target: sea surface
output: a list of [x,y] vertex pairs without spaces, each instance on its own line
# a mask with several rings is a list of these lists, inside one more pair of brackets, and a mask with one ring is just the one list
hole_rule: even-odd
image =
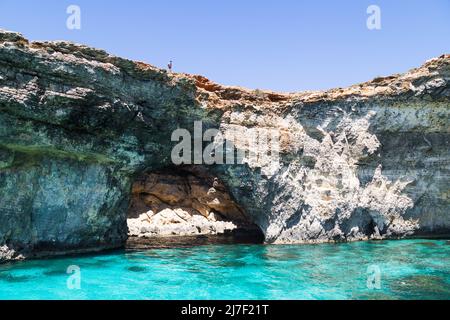
[[398,241],[363,242],[338,244],[302,245],[209,245],[136,251],[124,250],[102,254],[28,261],[0,266],[0,299],[298,299],[450,299],[450,240],[403,240]]

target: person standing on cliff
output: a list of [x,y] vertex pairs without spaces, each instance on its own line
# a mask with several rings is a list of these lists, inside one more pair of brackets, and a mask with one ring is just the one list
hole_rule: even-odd
[[168,65],[168,69],[169,73],[173,73],[172,72],[173,63],[171,59]]

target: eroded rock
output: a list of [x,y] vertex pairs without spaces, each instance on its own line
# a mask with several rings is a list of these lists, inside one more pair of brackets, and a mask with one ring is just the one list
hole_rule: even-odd
[[241,208],[233,201],[223,185],[217,177],[210,176],[205,169],[190,167],[174,168],[154,173],[143,174],[134,184],[132,190],[132,198],[128,221],[129,235],[141,237],[166,236],[182,236],[223,234],[239,228],[253,227],[251,222]]
[[0,31],[0,243],[17,252],[92,250],[124,246],[127,236],[127,215],[131,198],[141,193],[132,187],[136,178],[171,166],[171,133],[180,127],[192,132],[194,121],[202,121],[205,128],[217,128],[226,140],[237,134],[244,139],[255,131],[274,131],[279,138],[279,153],[265,159],[250,156],[258,150],[243,141],[236,141],[237,150],[245,153],[242,164],[218,164],[206,167],[210,175],[222,181],[228,192],[223,193],[213,185],[196,184],[197,174],[188,183],[193,189],[186,190],[185,179],[173,175],[171,183],[158,183],[158,194],[145,194],[136,209],[137,215],[151,210],[157,214],[166,209],[191,209],[198,213],[195,219],[220,221],[224,211],[233,222],[242,217],[257,224],[264,234],[267,242],[290,243],[354,240],[425,235],[444,235],[450,233],[449,202],[450,55],[444,55],[404,74],[380,78],[350,87],[318,92],[284,94],[219,85],[203,77],[170,73],[145,64],[116,57],[103,51],[67,42],[30,42],[18,33]]
[[142,215],[138,218],[132,219],[128,219],[129,236],[148,238],[160,236],[184,236],[207,235],[218,235],[235,230],[238,226],[230,221],[221,221],[213,220],[193,212],[189,212],[184,209],[179,208],[177,209],[165,209],[156,214],[150,211]]

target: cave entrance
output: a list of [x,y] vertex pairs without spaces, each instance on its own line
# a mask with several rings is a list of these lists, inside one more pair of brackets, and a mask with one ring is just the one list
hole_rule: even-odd
[[132,247],[186,244],[185,245],[219,243],[261,243],[265,240],[262,231],[251,220],[245,212],[233,199],[222,182],[211,174],[203,166],[183,166],[181,167],[173,167],[141,174],[135,181],[132,188],[131,202],[128,213],[128,245]]

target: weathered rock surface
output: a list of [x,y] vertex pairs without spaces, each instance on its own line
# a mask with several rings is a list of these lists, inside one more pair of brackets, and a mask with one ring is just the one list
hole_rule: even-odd
[[135,181],[132,188],[132,195],[131,204],[128,215],[128,222],[129,236],[141,237],[170,236],[214,235],[228,233],[238,228],[245,229],[254,229],[253,225],[249,223],[248,218],[241,208],[235,203],[226,190],[225,186],[215,177],[211,177],[203,167],[192,167],[172,168],[161,171],[144,174]]
[[157,236],[181,236],[210,235],[223,234],[234,230],[238,227],[231,221],[219,221],[202,216],[191,211],[179,208],[177,209],[165,209],[160,212],[156,213],[149,211],[134,219],[128,219],[129,236],[149,238]]
[[[132,185],[139,176],[171,166],[172,132],[179,127],[193,132],[193,122],[202,120],[204,129],[218,128],[226,141],[234,136],[249,137],[256,131],[273,130],[279,137],[279,157],[272,153],[268,159],[251,156],[260,151],[244,141],[233,141],[238,150],[246,152],[242,164],[202,166],[223,182],[230,197],[247,220],[256,223],[264,233],[267,242],[294,243],[393,237],[413,235],[442,235],[450,233],[449,199],[450,55],[444,55],[404,74],[382,78],[343,89],[293,94],[280,94],[218,85],[200,76],[172,74],[145,64],[112,56],[103,51],[66,42],[29,42],[17,33],[0,31],[0,244],[25,256],[51,251],[90,250],[123,246],[127,236],[127,214],[132,196]],[[168,188],[165,200],[170,201],[172,191]]]

